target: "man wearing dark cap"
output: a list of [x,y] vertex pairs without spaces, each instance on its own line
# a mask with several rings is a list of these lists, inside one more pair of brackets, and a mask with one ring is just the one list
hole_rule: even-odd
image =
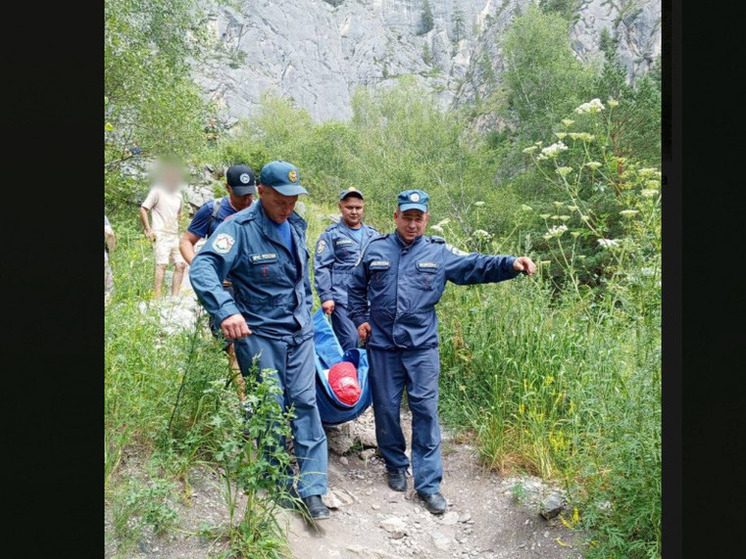
[[378,235],[378,231],[373,227],[363,223],[364,205],[363,193],[354,188],[348,188],[340,194],[338,205],[341,216],[340,222],[328,226],[317,242],[314,257],[314,284],[325,314],[331,315],[333,329],[343,350],[357,348],[359,339],[356,327],[348,317],[347,304],[347,287],[352,270],[363,246],[374,236]]
[[[179,247],[181,254],[189,266],[195,256],[195,245],[201,239],[209,237],[221,222],[231,217],[237,212],[247,208],[252,205],[256,191],[256,183],[255,174],[252,168],[246,165],[238,164],[226,169],[226,188],[228,195],[216,200],[211,200],[204,204],[195,214],[187,230],[181,237]],[[224,350],[228,352],[230,364],[233,370],[238,369],[233,344],[229,342],[225,344]],[[211,330],[216,337],[220,335],[221,329],[210,316],[209,322]],[[223,283],[224,289],[232,294],[232,286],[230,278],[226,278]],[[244,396],[242,385],[239,380],[239,397],[243,402]]]
[[398,207],[394,214],[396,231],[372,239],[365,248],[353,271],[348,290],[350,317],[358,328],[360,339],[368,343],[369,371],[378,444],[386,463],[389,488],[405,492],[407,485],[406,472],[410,464],[405,452],[406,445],[400,424],[400,406],[405,387],[412,416],[412,465],[415,489],[429,511],[434,514],[444,514],[447,504],[439,490],[442,474],[438,412],[439,343],[435,307],[442,295],[447,281],[462,285],[497,282],[513,278],[522,272],[532,275],[537,269],[529,257],[497,256],[463,252],[447,243],[442,237],[423,235],[429,218],[427,193],[420,190],[408,190],[398,194]]
[[[226,338],[234,341],[236,355],[243,376],[250,374],[255,365],[258,372],[274,375],[284,393],[277,402],[284,408],[294,407],[295,418],[292,423],[294,450],[300,469],[297,492],[310,516],[317,520],[329,517],[329,511],[321,499],[327,488],[327,442],[316,403],[315,378],[315,352],[313,343],[312,296],[309,272],[309,253],[306,247],[306,223],[294,210],[298,196],[308,192],[301,186],[298,169],[293,164],[275,160],[262,168],[259,179],[259,202],[220,224],[193,260],[190,275],[192,285],[201,303],[221,328]],[[234,294],[223,290],[222,283],[230,274]],[[293,493],[293,472],[287,471],[287,492]]]

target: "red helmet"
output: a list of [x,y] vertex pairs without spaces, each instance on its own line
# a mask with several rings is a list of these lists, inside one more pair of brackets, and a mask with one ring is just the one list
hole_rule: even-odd
[[351,362],[342,361],[332,366],[329,370],[328,383],[339,400],[347,405],[353,405],[357,403],[361,394],[361,389],[358,381],[356,368]]

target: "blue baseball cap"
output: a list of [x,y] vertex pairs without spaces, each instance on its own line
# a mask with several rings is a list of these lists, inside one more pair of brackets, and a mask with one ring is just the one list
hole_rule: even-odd
[[353,187],[351,187],[342,191],[339,197],[340,201],[344,199],[349,196],[358,197],[361,199],[364,199],[363,195],[361,191]]
[[298,168],[290,163],[280,160],[267,163],[261,170],[259,180],[259,184],[273,188],[281,194],[287,196],[291,196],[303,194],[308,194],[307,190],[301,186]]
[[256,193],[255,176],[253,169],[245,164],[238,164],[227,169],[226,174],[226,181],[236,195],[241,196]]
[[398,194],[398,207],[401,212],[412,209],[428,212],[428,207],[429,197],[427,193],[421,190],[406,190]]

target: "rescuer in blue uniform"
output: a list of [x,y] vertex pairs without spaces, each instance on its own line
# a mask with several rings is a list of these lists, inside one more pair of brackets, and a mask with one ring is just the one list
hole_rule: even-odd
[[[297,491],[313,519],[329,518],[329,512],[321,498],[327,488],[327,441],[316,404],[311,285],[309,275],[309,255],[306,245],[306,222],[293,211],[299,195],[308,193],[301,185],[297,168],[285,161],[274,161],[264,166],[260,173],[258,190],[260,201],[223,222],[193,260],[190,275],[192,285],[200,301],[223,331],[226,338],[234,341],[236,355],[243,375],[249,375],[255,358],[258,371],[273,369],[285,395],[280,403],[286,407],[294,406],[295,417],[292,423],[295,453],[300,469]],[[223,289],[222,282],[229,274],[232,280],[234,295]]]
[[340,194],[338,205],[341,216],[339,223],[328,226],[317,241],[314,258],[314,284],[324,312],[331,317],[333,330],[343,350],[357,348],[359,339],[357,329],[348,316],[347,301],[347,287],[352,270],[362,248],[369,239],[379,234],[377,230],[363,222],[364,210],[364,198],[362,192],[354,188],[348,188]]
[[496,256],[463,252],[447,244],[443,238],[423,235],[429,219],[427,194],[420,190],[408,190],[398,194],[398,207],[394,214],[396,232],[375,237],[368,243],[354,269],[348,289],[350,316],[358,329],[360,339],[367,342],[377,441],[386,463],[389,487],[398,491],[407,490],[406,471],[410,464],[405,453],[406,445],[400,424],[400,406],[405,387],[412,415],[412,465],[416,491],[432,514],[442,514],[448,505],[439,490],[442,474],[438,412],[439,342],[435,306],[441,298],[447,280],[462,285],[497,282],[513,278],[521,272],[533,275],[537,267],[528,257]]

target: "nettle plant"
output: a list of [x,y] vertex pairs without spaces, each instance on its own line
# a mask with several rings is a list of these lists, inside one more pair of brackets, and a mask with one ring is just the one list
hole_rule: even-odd
[[562,199],[538,209],[524,208],[536,212],[547,228],[536,248],[550,257],[542,263],[558,267],[579,295],[584,287],[604,286],[618,292],[643,287],[659,287],[661,236],[660,188],[661,172],[654,168],[644,168],[633,159],[621,156],[622,147],[618,142],[620,123],[615,119],[614,109],[619,103],[611,98],[604,104],[598,98],[577,107],[572,118],[562,119],[559,131],[555,132],[557,141],[545,147],[541,141],[523,150],[532,160],[538,173]]

